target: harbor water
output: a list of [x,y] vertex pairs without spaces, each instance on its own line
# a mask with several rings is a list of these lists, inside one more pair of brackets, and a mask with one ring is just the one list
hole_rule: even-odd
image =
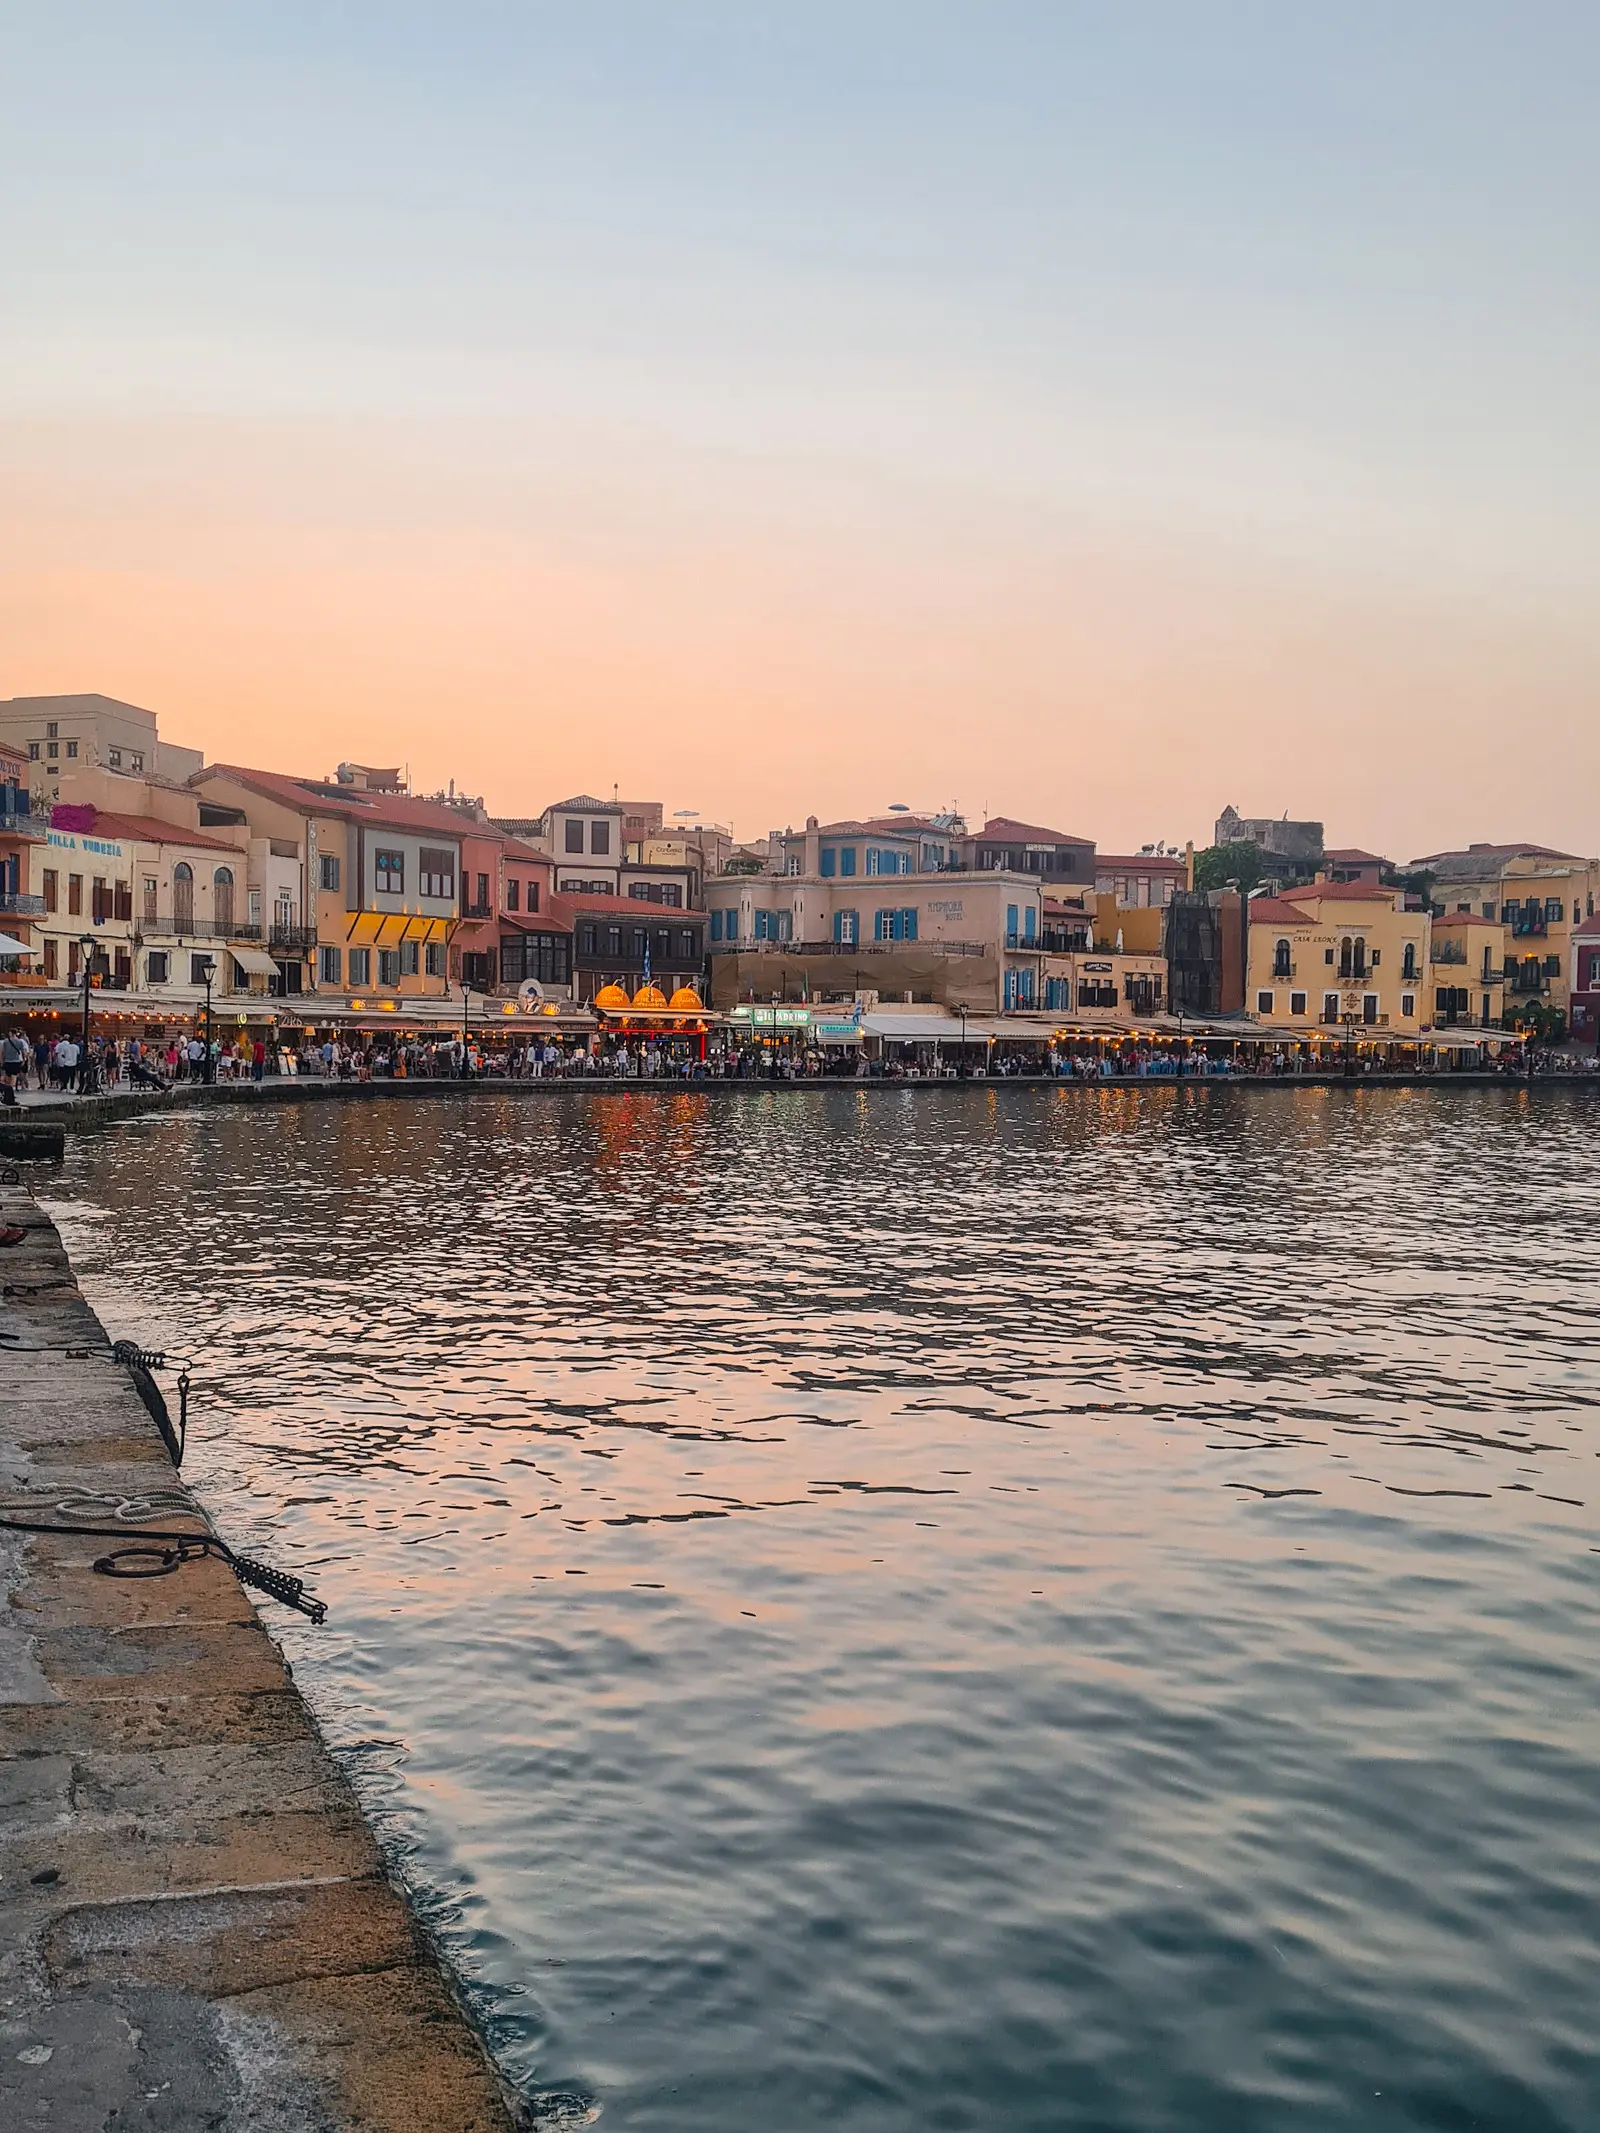
[[1226,1088],[988,1087],[509,1093],[164,1114],[77,1139],[46,1200],[107,1329],[194,1359],[188,1476],[228,1538],[305,1577],[331,1609],[325,1629],[272,1615],[302,1686],[542,2125],[664,2133],[1066,2133],[1383,2133],[1422,2128],[1588,2133],[1600,2122],[1600,1475],[1600,1349],[1592,1254],[1600,1213],[1600,1097],[1584,1088]]

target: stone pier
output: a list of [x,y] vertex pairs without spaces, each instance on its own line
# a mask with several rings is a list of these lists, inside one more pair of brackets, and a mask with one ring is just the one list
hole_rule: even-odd
[[[512,2103],[385,1867],[353,1794],[320,1739],[281,1655],[229,1568],[210,1558],[140,1582],[94,1574],[92,1562],[117,1542],[0,1532],[0,2128],[70,2133],[506,2133],[516,2122]],[[77,1501],[79,1518],[107,1515],[80,1499],[178,1492],[162,1524],[207,1524],[173,1470],[156,1427],[79,1290],[54,1227],[21,1188],[0,1184],[0,1222],[25,1228],[23,1243],[0,1250],[0,1507],[31,1517]]]

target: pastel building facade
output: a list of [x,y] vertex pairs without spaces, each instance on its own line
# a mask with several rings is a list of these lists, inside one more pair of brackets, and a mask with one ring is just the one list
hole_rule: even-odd
[[1288,1031],[1331,1030],[1349,1025],[1402,1037],[1417,1037],[1430,1025],[1428,912],[1407,909],[1403,891],[1319,881],[1250,899],[1248,911],[1246,1010],[1259,1022]]

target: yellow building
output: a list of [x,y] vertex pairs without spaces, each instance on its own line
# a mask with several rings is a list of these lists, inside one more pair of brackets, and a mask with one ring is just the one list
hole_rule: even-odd
[[1463,1027],[1498,1029],[1504,1025],[1506,972],[1502,962],[1504,931],[1501,922],[1484,917],[1481,912],[1457,911],[1432,919],[1429,964],[1432,1018],[1436,1029]]
[[1501,928],[1501,960],[1506,974],[1504,1012],[1510,1023],[1537,1001],[1571,1014],[1572,937],[1576,928],[1594,915],[1600,888],[1600,860],[1529,843],[1482,844],[1458,851],[1433,854],[1412,864],[1434,875],[1432,894],[1435,909],[1447,916],[1471,913]]
[[1246,1008],[1260,1023],[1305,1034],[1343,1032],[1348,1026],[1402,1040],[1417,1039],[1432,1025],[1432,1004],[1428,986],[1430,921],[1426,911],[1406,909],[1403,891],[1320,880],[1250,900]]

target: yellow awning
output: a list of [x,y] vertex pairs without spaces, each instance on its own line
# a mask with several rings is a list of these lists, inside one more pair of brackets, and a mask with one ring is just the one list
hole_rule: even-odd
[[270,978],[278,975],[278,966],[272,958],[259,949],[246,946],[235,946],[229,951],[240,968],[252,975],[264,976]]
[[448,941],[456,923],[453,919],[434,918],[413,914],[362,911],[351,914],[347,937],[348,944],[356,946],[397,946],[402,942],[435,943]]

